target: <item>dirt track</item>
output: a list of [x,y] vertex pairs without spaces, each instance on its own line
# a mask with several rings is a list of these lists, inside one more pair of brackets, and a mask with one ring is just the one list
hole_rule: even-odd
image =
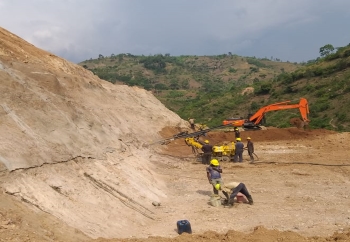
[[[171,164],[165,164],[160,161],[158,165],[159,172],[163,174],[173,195],[161,203],[157,213],[160,217],[162,224],[146,225],[143,230],[149,230],[149,235],[170,236],[173,240],[157,237],[146,239],[153,242],[166,241],[220,241],[233,239],[238,241],[324,241],[327,236],[329,241],[350,241],[350,201],[349,197],[350,191],[349,185],[350,165],[347,141],[350,137],[349,133],[337,133],[325,130],[304,131],[295,128],[283,129],[271,128],[265,131],[253,131],[240,133],[244,141],[248,135],[253,139],[259,159],[255,164],[248,164],[246,153],[244,164],[228,163],[221,163],[224,171],[223,175],[224,181],[241,181],[246,184],[254,199],[254,205],[237,204],[232,208],[215,208],[208,204],[211,188],[205,176],[205,166],[193,160],[191,153],[191,149],[180,139],[169,144],[163,152],[168,155],[182,157],[182,161],[175,161]],[[187,219],[192,223],[193,234],[176,237],[176,220]],[[213,144],[233,140],[233,132],[210,132],[207,137]],[[170,137],[174,130],[164,130],[163,137]],[[333,235],[336,231],[341,234]]]

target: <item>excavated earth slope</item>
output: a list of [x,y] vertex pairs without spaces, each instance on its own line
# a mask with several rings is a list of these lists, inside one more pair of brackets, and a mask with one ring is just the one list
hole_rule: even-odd
[[154,164],[149,157],[158,157],[147,148],[148,143],[160,138],[159,133],[163,124],[186,129],[186,124],[179,116],[165,108],[151,93],[139,88],[132,88],[122,85],[114,85],[101,80],[85,69],[39,49],[3,29],[0,29],[0,114],[1,150],[0,157],[2,173],[1,186],[4,192],[25,203],[32,209],[51,215],[65,224],[82,232],[91,238],[102,237],[124,237],[137,231],[137,227],[145,223],[151,218],[152,211],[144,205],[168,196],[164,182],[154,171]]
[[[349,133],[336,133],[325,130],[273,129],[251,132],[242,132],[243,139],[249,135],[253,139],[259,159],[253,164],[249,164],[246,154],[243,164],[222,162],[224,181],[243,181],[254,197],[254,205],[236,204],[233,208],[213,207],[208,203],[212,189],[206,178],[205,166],[198,162],[182,139],[175,140],[166,146],[152,143],[158,140],[188,129],[188,124],[177,115],[167,109],[149,92],[142,89],[112,84],[99,79],[87,70],[37,48],[0,27],[0,191],[0,241],[206,241],[350,241],[349,152],[347,141],[350,137]],[[209,132],[206,138],[215,144],[233,140],[233,132]],[[192,234],[177,235],[176,221],[187,218],[192,224]]]

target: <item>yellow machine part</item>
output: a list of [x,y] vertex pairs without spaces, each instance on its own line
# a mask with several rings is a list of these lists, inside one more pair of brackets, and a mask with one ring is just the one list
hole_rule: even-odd
[[215,153],[224,152],[224,147],[222,146],[213,146],[213,152]]
[[198,149],[201,149],[202,148],[202,144],[197,141],[192,137],[188,137],[190,138],[186,138],[185,141],[188,146],[190,146],[194,147]]
[[[212,153],[214,157],[233,157],[235,153],[235,143],[233,142],[226,142],[222,145],[218,145],[214,146],[213,147]],[[185,138],[185,143],[189,146],[191,146],[194,150],[192,151],[196,154],[198,154],[198,152],[197,150],[202,148],[203,145],[194,138],[192,137],[187,137],[189,138]]]
[[224,148],[223,155],[234,155],[235,151],[235,144],[236,143],[233,142],[223,145],[223,150]]
[[234,142],[226,144],[225,144],[221,146],[213,146],[213,154],[215,155],[232,156],[234,155],[235,151],[235,146]]

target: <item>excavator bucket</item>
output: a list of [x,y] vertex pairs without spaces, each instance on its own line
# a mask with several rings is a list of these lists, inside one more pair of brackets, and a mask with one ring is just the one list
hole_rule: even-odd
[[291,118],[290,121],[290,125],[294,126],[300,129],[304,128],[305,124],[305,122],[300,118]]

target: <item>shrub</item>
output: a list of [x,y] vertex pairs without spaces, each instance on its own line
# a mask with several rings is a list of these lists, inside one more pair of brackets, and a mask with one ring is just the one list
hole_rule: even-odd
[[157,83],[156,85],[155,83],[155,89],[158,90],[167,90],[168,88],[165,84],[161,83]]
[[229,68],[229,72],[232,73],[238,72],[237,71],[237,70],[233,68]]
[[180,91],[171,90],[167,95],[166,97],[169,98],[174,98],[183,97],[184,95],[184,93]]
[[293,76],[289,73],[284,73],[280,74],[277,78],[277,80],[283,83],[284,84],[289,84],[294,82]]
[[338,120],[338,121],[342,122],[347,121],[347,114],[344,112],[338,112],[336,115],[336,116]]
[[324,69],[323,69],[319,67],[318,67],[314,69],[313,72],[315,76],[322,76],[324,73]]
[[313,104],[309,106],[311,106],[310,108],[310,112],[312,113],[316,113],[325,111],[329,109],[330,107],[330,106],[329,102],[325,101],[323,102],[316,102]]
[[315,87],[313,85],[307,84],[304,88],[307,92],[311,92],[314,91]]
[[250,109],[253,110],[258,110],[259,109],[259,105],[254,101],[253,101],[250,106]]
[[335,52],[337,53],[333,53],[326,56],[325,59],[327,61],[329,61],[337,59],[341,57],[339,52]]
[[327,96],[328,90],[327,91],[326,87],[319,87],[319,89],[315,92],[315,96],[320,98],[323,97]]
[[258,67],[267,67],[265,64],[254,58],[247,58],[248,65],[249,64],[250,64],[254,65]]
[[350,55],[350,49],[347,50],[343,52],[343,57],[349,57]]
[[287,85],[284,90],[283,93],[285,94],[294,93],[298,92],[298,89],[290,85]]
[[343,60],[338,61],[335,66],[336,70],[340,71],[347,68],[348,64],[346,60],[342,59]]
[[268,92],[270,92],[272,88],[272,84],[270,83],[268,83],[264,82],[266,83],[261,83],[260,86],[258,86],[255,90],[255,94],[258,95],[265,95],[270,93]]
[[313,117],[310,123],[310,127],[313,128],[314,128],[331,129],[333,128],[329,125],[330,119],[328,118],[319,117],[317,118]]

